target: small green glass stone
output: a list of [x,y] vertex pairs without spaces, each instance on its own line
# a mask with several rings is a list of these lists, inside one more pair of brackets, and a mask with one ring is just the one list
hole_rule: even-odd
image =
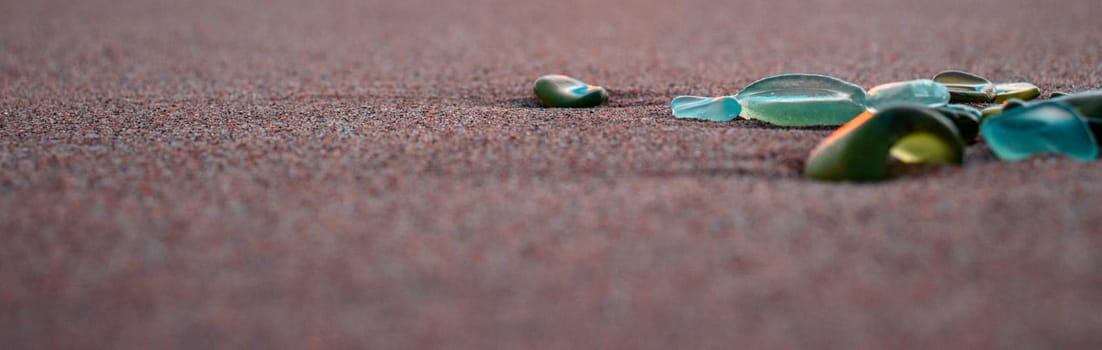
[[1024,107],[1028,103],[1020,99],[1015,98],[1011,98],[1002,102],[1002,111],[1005,112],[1017,108]]
[[960,71],[944,71],[934,76],[933,80],[944,85],[949,89],[952,103],[990,103],[995,99],[996,95],[995,85],[986,79],[977,75]]
[[950,99],[950,91],[943,85],[928,79],[916,80],[897,82],[879,85],[869,90],[867,94],[866,105],[871,110],[881,110],[890,106],[911,104],[932,107],[946,106]]
[[813,179],[831,181],[873,181],[886,179],[889,174],[889,155],[901,164],[958,164],[962,162],[965,147],[954,124],[934,109],[917,106],[894,106],[878,112],[866,111],[837,130],[818,145],[811,153],[804,172],[806,176]]
[[1050,94],[1050,98],[1056,98],[1064,96],[1069,95],[1069,94],[1065,92],[1055,91],[1051,93]]
[[607,101],[609,97],[608,93],[603,87],[587,84],[577,79],[563,75],[546,75],[537,79],[534,85],[534,91],[537,98],[544,107],[587,108],[597,106]]
[[1059,153],[1080,161],[1094,160],[1098,157],[1099,147],[1086,122],[1070,106],[1056,102],[1041,102],[1005,111],[998,115],[987,118],[981,126],[981,131],[987,144],[1000,159],[1010,161],[1025,159],[1035,154],[1050,153]]
[[982,118],[982,111],[967,105],[957,104],[950,104],[945,106],[939,107],[936,110],[953,123],[956,127],[963,141],[968,144],[974,144],[979,131],[979,125]]
[[1010,99],[1017,99],[1025,101],[1033,100],[1040,96],[1041,92],[1039,88],[1033,84],[1021,82],[1014,83],[1003,83],[995,84],[996,95],[993,101],[995,103],[1002,103]]
[[981,121],[991,116],[999,114],[1003,112],[1003,107],[1000,103],[1000,105],[992,105],[985,108],[981,111],[982,115]]
[[741,106],[734,96],[707,97],[689,96],[678,96],[671,101],[671,108],[674,116],[678,118],[698,119],[723,122],[730,121],[738,117],[742,109]]
[[840,125],[852,119],[865,110],[866,92],[860,86],[828,76],[809,74],[787,74],[765,78],[751,84],[741,91],[736,97],[742,106],[742,117],[755,119],[782,126],[801,126]]

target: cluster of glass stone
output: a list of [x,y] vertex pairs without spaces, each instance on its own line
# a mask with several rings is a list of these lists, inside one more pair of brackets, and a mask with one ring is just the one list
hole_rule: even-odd
[[[869,89],[830,76],[810,74],[787,74],[768,77],[752,83],[736,94],[716,97],[677,96],[670,103],[674,117],[726,122],[742,117],[786,127],[841,126],[812,151],[805,168],[805,176],[819,180],[863,181],[882,180],[900,169],[925,164],[961,164],[965,146],[975,143],[979,134],[999,159],[1011,161],[1024,159],[1036,154],[1057,153],[1084,162],[1098,158],[1102,123],[1102,90],[1090,91],[1071,95],[1055,92],[1050,100],[1034,103],[1026,102],[1042,95],[1038,86],[1025,82],[995,83],[974,74],[958,71],[944,71],[931,78],[888,83]],[[551,74],[536,81],[535,94],[545,107],[594,107],[608,100],[606,89],[564,76]],[[982,111],[974,105],[986,106]]]

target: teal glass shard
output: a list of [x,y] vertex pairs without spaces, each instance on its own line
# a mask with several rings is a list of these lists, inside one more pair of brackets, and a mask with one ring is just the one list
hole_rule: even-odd
[[1079,161],[1088,161],[1098,158],[1099,147],[1085,120],[1073,109],[1067,105],[1057,102],[1042,102],[1008,110],[986,118],[980,128],[985,141],[995,154],[1002,160],[1014,161],[1024,159],[1036,154],[1051,153],[1058,153]]
[[742,117],[755,119],[781,126],[834,126],[844,124],[865,110],[866,92],[860,86],[828,76],[809,74],[787,74],[765,78],[751,84],[735,96],[742,106]]
[[674,116],[678,118],[698,119],[711,121],[726,122],[735,119],[740,113],[742,108],[739,102],[732,96],[709,97],[687,96],[678,96],[671,101],[671,108]]
[[943,85],[928,79],[921,79],[884,84],[874,87],[867,92],[866,107],[874,111],[897,105],[919,105],[929,107],[938,107],[946,105],[950,99],[950,91]]

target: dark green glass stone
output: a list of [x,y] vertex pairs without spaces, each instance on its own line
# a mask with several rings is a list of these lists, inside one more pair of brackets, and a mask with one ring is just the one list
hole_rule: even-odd
[[534,85],[534,92],[537,98],[544,107],[579,108],[595,107],[607,101],[609,97],[608,92],[602,87],[588,84],[577,79],[563,75],[546,75],[537,79]]
[[982,112],[970,106],[958,104],[951,104],[937,108],[937,111],[952,122],[957,129],[963,141],[968,144],[974,144],[979,131],[979,125],[982,118]]

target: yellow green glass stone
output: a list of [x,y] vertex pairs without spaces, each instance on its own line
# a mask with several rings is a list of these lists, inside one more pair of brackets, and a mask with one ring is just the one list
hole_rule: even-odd
[[999,114],[1003,112],[1003,106],[1000,104],[996,105],[991,105],[985,108],[981,111],[982,115],[980,119],[981,121],[988,117]]
[[1010,99],[1017,99],[1027,101],[1035,99],[1041,95],[1040,89],[1036,86],[1032,84],[1023,82],[1017,82],[1013,83],[1003,83],[995,84],[996,95],[993,101],[995,103],[1002,103]]
[[962,162],[965,145],[952,122],[934,109],[916,106],[895,106],[878,112],[866,111],[841,127],[819,144],[811,153],[805,167],[804,175],[815,180],[836,181],[873,181],[886,179],[889,175],[889,159],[904,164],[958,164]]

